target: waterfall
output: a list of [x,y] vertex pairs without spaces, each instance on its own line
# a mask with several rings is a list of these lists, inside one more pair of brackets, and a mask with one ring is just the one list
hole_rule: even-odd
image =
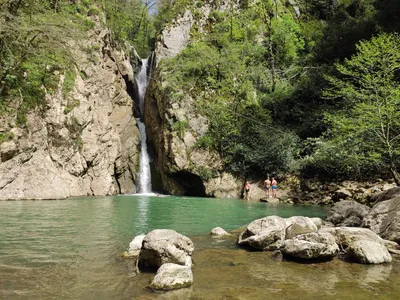
[[[151,193],[151,184],[150,161],[148,154],[146,140],[147,140],[146,133],[146,128],[143,120],[144,112],[144,101],[147,88],[151,71],[149,67],[149,58],[145,59],[142,59],[142,64],[141,68],[139,72],[135,77],[135,79],[139,101],[139,110],[142,118],[136,118],[136,119],[141,136],[141,144],[140,163],[139,182],[138,193],[144,194]],[[150,63],[151,65],[151,58]]]

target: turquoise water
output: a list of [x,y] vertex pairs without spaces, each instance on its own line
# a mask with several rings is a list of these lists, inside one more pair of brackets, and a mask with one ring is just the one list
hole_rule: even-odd
[[[276,263],[269,253],[248,253],[236,247],[236,236],[223,240],[215,239],[206,235],[213,227],[220,226],[227,230],[237,229],[256,219],[269,215],[288,217],[295,215],[316,216],[325,216],[326,212],[322,207],[308,207],[249,202],[239,200],[174,197],[117,196],[113,197],[93,197],[47,201],[16,201],[0,202],[0,299],[214,299],[265,299],[266,292],[276,298],[289,299],[291,295],[303,294],[304,298],[325,297],[327,292],[337,300],[351,294],[354,299],[362,299],[372,291],[374,295],[385,295],[384,299],[391,299],[400,292],[399,262],[395,260],[393,264],[377,268],[344,263],[336,260],[319,268],[291,263]],[[195,245],[194,259],[196,264],[194,271],[195,283],[191,289],[175,293],[155,294],[145,288],[153,274],[134,274],[134,261],[121,259],[120,255],[135,235],[148,232],[157,228],[173,229],[192,238]],[[318,283],[319,289],[312,281],[316,278],[323,278]],[[290,291],[284,288],[290,278]],[[369,290],[364,290],[367,277]]]

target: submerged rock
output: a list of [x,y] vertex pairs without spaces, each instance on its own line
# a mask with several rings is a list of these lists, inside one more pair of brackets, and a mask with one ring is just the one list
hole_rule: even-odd
[[193,283],[193,274],[191,268],[188,266],[183,266],[176,264],[170,263],[166,263],[159,268],[156,275],[152,281],[149,287],[156,290],[173,290],[191,286]]
[[284,219],[280,217],[276,216],[269,216],[264,218],[256,220],[250,223],[245,231],[241,233],[238,240],[238,244],[241,246],[247,246],[257,250],[277,250],[281,248],[283,244],[285,238],[285,234],[286,224]]
[[173,263],[181,265],[185,265],[191,267],[192,262],[191,257],[194,251],[194,246],[192,241],[187,237],[173,230],[163,229],[158,229],[152,231],[145,236],[139,256],[139,268],[158,268],[164,264],[169,263]]
[[315,232],[313,233],[309,233],[296,236],[292,239],[286,240],[283,248],[282,249],[282,253],[287,256],[298,258],[307,259],[328,259],[332,258],[338,254],[339,248],[335,241],[335,238],[331,234],[327,233],[319,233]]
[[216,227],[211,230],[210,235],[217,236],[218,236],[231,235],[222,228],[220,227]]

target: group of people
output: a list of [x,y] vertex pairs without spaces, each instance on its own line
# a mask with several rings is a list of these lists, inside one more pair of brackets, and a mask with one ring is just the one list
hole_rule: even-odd
[[[275,178],[273,177],[270,179],[269,175],[266,180],[264,182],[266,194],[266,198],[276,198],[277,196],[277,182]],[[246,202],[247,201],[249,200],[249,195],[251,187],[249,181],[246,181],[244,189],[244,194]],[[272,194],[271,192],[272,190]]]

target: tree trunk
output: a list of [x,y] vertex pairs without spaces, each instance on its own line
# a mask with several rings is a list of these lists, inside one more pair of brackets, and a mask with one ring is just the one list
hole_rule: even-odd
[[392,164],[390,168],[391,173],[394,180],[397,186],[400,186],[400,175],[396,168],[394,164]]

